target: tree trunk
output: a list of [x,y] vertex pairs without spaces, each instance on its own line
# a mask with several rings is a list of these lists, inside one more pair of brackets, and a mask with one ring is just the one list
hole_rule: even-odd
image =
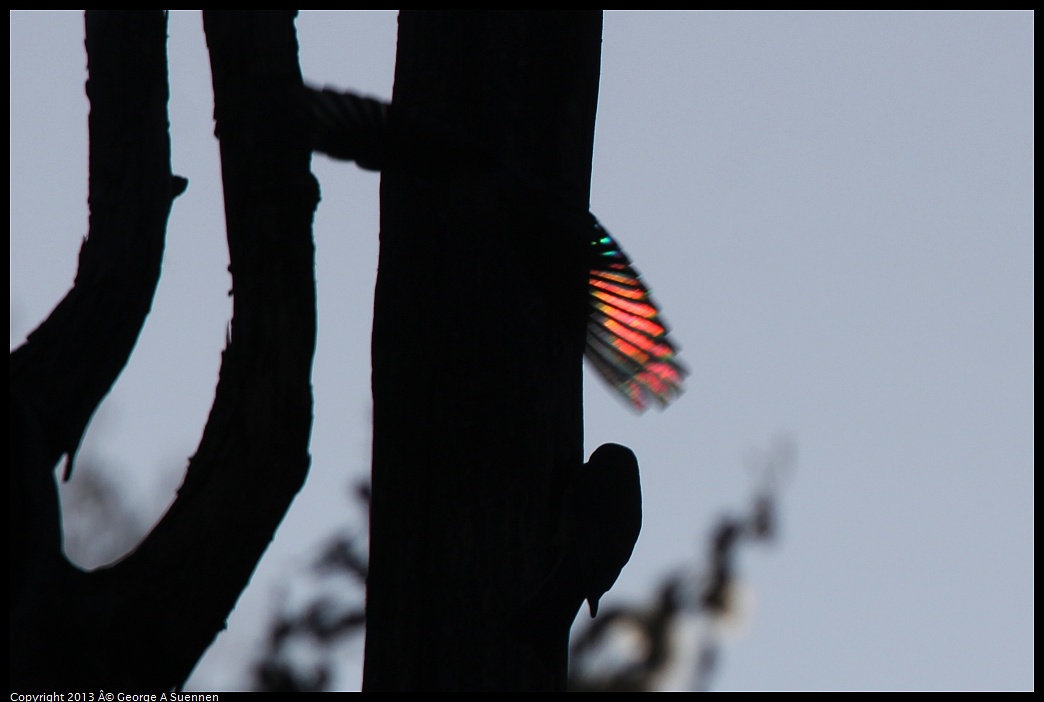
[[382,176],[381,247],[372,344],[374,413],[373,490],[364,690],[415,690],[564,689],[566,641],[558,642],[552,663],[517,638],[511,618],[551,569],[558,512],[567,478],[583,464],[581,372],[586,317],[584,253],[589,242],[568,224],[570,212],[587,212],[601,36],[599,12],[403,12],[400,17],[393,113],[429,125],[424,134],[449,134],[491,156],[487,161],[446,153],[442,145],[397,133],[400,164],[423,163],[423,168],[387,168]]

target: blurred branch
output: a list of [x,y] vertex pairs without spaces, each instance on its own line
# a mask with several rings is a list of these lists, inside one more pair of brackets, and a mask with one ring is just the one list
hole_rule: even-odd
[[[276,614],[271,625],[263,654],[253,668],[255,688],[259,691],[277,692],[296,691],[326,691],[338,663],[330,661],[329,651],[345,641],[363,634],[365,627],[365,609],[362,603],[362,593],[366,580],[368,556],[367,551],[368,534],[364,530],[331,538],[310,569],[324,577],[345,576],[357,585],[359,604],[345,603],[345,594],[351,591],[340,582],[336,583],[336,596],[318,595],[302,608],[293,612],[284,610]],[[370,496],[369,483],[361,480],[354,488],[354,495],[368,518]],[[303,644],[312,649],[321,659],[310,667],[294,658],[294,649]]]
[[[571,646],[569,688],[573,691],[648,691],[658,689],[679,671],[690,670],[689,685],[695,690],[707,690],[721,660],[721,637],[729,621],[740,618],[742,603],[736,564],[743,545],[772,543],[778,532],[779,494],[783,480],[792,470],[795,450],[789,441],[779,439],[767,454],[754,463],[756,484],[749,508],[738,515],[724,515],[711,531],[703,567],[683,567],[663,581],[651,603],[644,605],[619,606],[609,609],[574,636]],[[696,640],[694,647],[687,640],[694,632]]]
[[[678,568],[663,580],[648,604],[604,605],[598,617],[575,632],[570,645],[569,691],[652,691],[680,678],[693,690],[707,690],[722,660],[722,639],[730,621],[743,616],[737,562],[744,545],[771,544],[779,533],[779,501],[782,484],[792,471],[795,453],[792,443],[780,439],[764,454],[749,462],[755,484],[749,507],[741,513],[722,516],[710,533],[700,568],[693,564]],[[280,612],[272,623],[264,655],[254,668],[257,689],[265,691],[326,691],[338,664],[331,660],[327,650],[361,633],[366,624],[361,609],[343,603],[343,598],[320,595],[294,613]],[[312,567],[326,576],[345,575],[362,587],[366,578],[365,532],[331,539]],[[301,644],[309,645],[322,661],[310,667],[294,658],[294,647]],[[369,486],[361,481],[353,490],[364,511],[369,511]]]

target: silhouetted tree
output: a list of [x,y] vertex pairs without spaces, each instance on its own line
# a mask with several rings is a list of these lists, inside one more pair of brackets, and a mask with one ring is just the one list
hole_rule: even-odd
[[64,558],[54,468],[64,454],[70,471],[87,422],[125,365],[149,310],[160,270],[166,223],[172,202],[187,183],[171,173],[167,112],[166,15],[159,11],[125,12],[90,11],[86,14],[90,155],[90,223],[73,288],[49,316],[10,357],[10,672],[12,690],[169,689],[181,684],[224,623],[307,472],[312,403],[310,373],[315,334],[315,303],[311,220],[319,193],[309,170],[308,124],[300,104],[301,85],[292,12],[205,13],[204,23],[212,59],[217,133],[220,138],[234,303],[230,336],[210,417],[174,504],[138,548],[117,564],[87,573]]
[[[589,12],[406,12],[401,15],[393,107],[407,125],[427,124],[433,131],[391,128],[389,147],[401,158],[383,174],[381,244],[373,336],[374,439],[365,690],[427,689],[564,689],[567,630],[538,651],[511,627],[512,619],[554,566],[562,498],[582,467],[581,364],[585,345],[591,221],[588,200],[601,35],[601,13]],[[161,265],[167,215],[186,182],[170,172],[164,13],[91,11],[86,14],[90,115],[90,224],[74,288],[11,359],[11,680],[13,689],[166,689],[180,685],[220,629],[307,473],[312,401],[310,374],[315,338],[314,250],[310,227],[319,192],[309,170],[310,132],[291,12],[204,12],[213,75],[216,133],[220,143],[234,304],[232,323],[211,415],[174,504],[137,549],[119,563],[87,574],[62,556],[54,467],[64,454],[70,471],[87,422],[124,367],[150,308]],[[430,133],[465,135],[475,149],[449,149]]]

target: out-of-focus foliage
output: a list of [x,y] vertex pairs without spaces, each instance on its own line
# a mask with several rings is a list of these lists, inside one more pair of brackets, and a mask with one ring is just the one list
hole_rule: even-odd
[[[723,516],[712,530],[701,553],[693,562],[674,568],[645,602],[604,606],[598,617],[574,631],[570,649],[569,690],[574,691],[603,691],[708,690],[722,658],[723,641],[745,618],[746,593],[738,567],[739,554],[745,546],[771,543],[779,536],[779,491],[793,467],[794,447],[781,439],[764,455],[750,460],[755,486],[749,506],[738,513]],[[339,665],[345,662],[333,658],[331,650],[363,633],[365,622],[362,594],[366,576],[366,534],[360,531],[334,537],[313,565],[313,572],[329,587],[300,607],[285,606],[274,616],[263,655],[254,667],[255,689],[267,691],[327,691]],[[355,496],[368,511],[370,493],[367,483],[356,485]]]

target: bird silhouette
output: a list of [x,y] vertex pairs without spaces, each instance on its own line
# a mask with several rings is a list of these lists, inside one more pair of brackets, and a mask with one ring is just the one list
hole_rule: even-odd
[[[585,355],[598,374],[636,410],[642,412],[654,404],[663,408],[683,392],[687,370],[677,357],[677,347],[670,337],[668,328],[641,277],[618,243],[591,213],[582,219],[589,241],[587,261],[589,302]],[[378,171],[390,168],[420,169],[432,161],[451,157],[458,163],[507,168],[480,147],[456,135],[425,133],[423,148],[400,148],[393,151],[389,137],[392,106],[380,100],[327,88],[305,88],[313,125],[312,145],[314,150],[335,159],[353,161],[366,170]],[[532,188],[547,193],[547,187]]]
[[526,607],[533,611],[546,613],[568,628],[585,599],[588,603],[591,616],[596,616],[601,596],[612,587],[631,555],[641,529],[642,519],[642,503],[639,468],[636,456],[628,447],[608,442],[598,447],[576,476],[566,495],[561,523],[560,552],[553,570]]
[[512,617],[512,628],[518,638],[530,644],[535,654],[564,685],[566,652],[569,631],[578,611],[586,599],[592,618],[597,614],[601,597],[612,587],[631,555],[641,530],[642,512],[639,466],[634,453],[627,447],[612,443],[600,446],[573,477],[563,500],[557,538],[558,547],[552,568],[533,595],[525,600]]

